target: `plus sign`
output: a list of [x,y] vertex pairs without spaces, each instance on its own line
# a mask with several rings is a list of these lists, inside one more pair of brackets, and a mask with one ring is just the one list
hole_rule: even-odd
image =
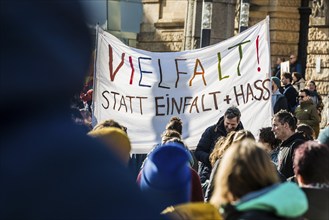
[[230,104],[231,97],[230,99],[228,94],[227,96],[226,94],[226,98],[223,100],[227,102],[227,104]]

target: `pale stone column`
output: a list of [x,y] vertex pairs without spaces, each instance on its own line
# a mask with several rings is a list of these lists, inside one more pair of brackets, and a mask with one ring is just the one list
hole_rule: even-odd
[[[329,23],[328,4],[328,0],[320,0],[315,2],[311,2],[312,12],[310,19],[309,27],[308,44],[307,52],[308,54],[307,59],[306,80],[314,80],[317,86],[317,91],[321,96],[323,100],[324,104],[324,108],[322,112],[322,119],[320,127],[324,127],[325,125],[329,123],[329,96],[328,98],[329,90]],[[318,59],[320,62],[320,70],[317,72],[316,65]]]

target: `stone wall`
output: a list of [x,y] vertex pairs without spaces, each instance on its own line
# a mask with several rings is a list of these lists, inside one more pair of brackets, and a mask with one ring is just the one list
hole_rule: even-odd
[[[324,0],[322,1],[316,1],[320,4],[318,5],[312,2],[310,6],[312,7],[312,13],[310,17],[308,38],[306,74],[305,75],[306,80],[314,80],[317,85],[317,91],[321,96],[323,100],[324,104],[324,109],[322,112],[322,116],[321,127],[323,127],[329,123],[329,96],[328,98],[329,90],[329,25],[328,2]],[[320,66],[318,66],[318,72],[317,70],[316,61],[320,62]],[[317,7],[320,5],[321,7]]]
[[249,26],[251,26],[257,23],[262,20],[268,15],[270,16],[270,28],[271,50],[271,59],[272,67],[274,67],[276,62],[277,57],[283,57],[287,59],[289,58],[290,53],[296,53],[297,55],[298,49],[299,35],[300,17],[298,9],[302,1],[298,0],[251,0]]
[[184,31],[184,24],[187,4],[187,0],[175,1],[177,0],[143,0],[143,21],[141,25],[141,30],[137,37],[137,48],[155,52],[174,51],[181,51],[183,47]]
[[[141,31],[137,37],[137,48],[152,51],[178,51],[198,48],[200,35],[202,7],[202,0],[142,0],[143,6],[143,21],[141,25]],[[289,58],[290,53],[297,54],[299,45],[305,45],[307,42],[299,42],[300,20],[301,0],[250,0],[250,6],[249,27],[264,19],[268,14],[270,18],[271,60],[273,68],[277,57]],[[307,61],[305,75],[306,80],[315,80],[318,91],[321,95],[325,104],[324,110],[322,113],[322,127],[329,122],[329,99],[328,95],[329,91],[329,29],[328,0],[309,1],[312,9],[312,15],[310,16],[307,52]],[[237,33],[240,0],[213,0],[213,10],[211,40],[210,44],[214,44],[230,37]],[[320,58],[320,71],[316,73],[316,60]]]

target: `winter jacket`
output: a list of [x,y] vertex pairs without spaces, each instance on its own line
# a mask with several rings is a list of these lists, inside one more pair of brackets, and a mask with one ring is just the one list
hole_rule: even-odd
[[0,219],[91,219],[157,219],[162,218],[160,214],[161,207],[157,205],[157,199],[150,200],[139,190],[129,174],[128,170],[112,151],[100,141],[87,136],[85,130],[72,122],[69,106],[71,97],[82,87],[90,60],[92,40],[90,36],[90,31],[86,25],[82,7],[78,1],[8,1],[1,1],[1,30],[7,29],[1,33],[1,72],[0,101],[3,106],[0,110],[3,117],[0,126],[1,154],[0,179]]
[[305,81],[302,77],[299,81],[293,82],[293,84],[292,84],[296,91],[299,92],[301,90],[305,88]]
[[[201,162],[201,164],[199,168],[199,173],[202,184],[206,179],[209,179],[211,171],[211,165],[209,159],[210,154],[213,150],[216,143],[219,138],[227,135],[227,132],[224,125],[224,116],[222,116],[217,123],[207,128],[202,135],[201,139],[200,139],[195,152],[195,156],[197,160]],[[236,131],[244,129],[242,124],[241,121],[240,121],[236,129],[235,128]],[[206,178],[201,177],[206,175]]]
[[217,159],[212,169],[211,174],[209,179],[209,183],[206,190],[204,198],[205,200],[205,202],[209,202],[214,190],[215,182],[215,178],[220,162],[221,159]]
[[280,144],[279,148],[278,161],[278,167],[277,167],[280,173],[284,175],[287,179],[290,177],[294,176],[293,165],[293,157],[295,149],[302,143],[306,140],[302,134],[303,133],[294,133],[294,134]]
[[329,218],[329,190],[328,186],[324,187],[302,187],[302,189],[306,195],[308,200],[309,206],[309,208],[308,211],[302,216],[308,220],[328,220]]
[[288,104],[288,108],[289,112],[293,113],[298,103],[297,102],[298,93],[295,89],[291,84],[289,84],[284,87],[283,96],[284,94],[287,99]]
[[303,78],[304,76],[304,74],[302,72],[302,68],[300,63],[296,61],[295,63],[291,64],[290,65],[290,73],[292,74],[293,72],[297,72],[301,74],[302,74]]
[[312,127],[315,133],[316,137],[318,136],[320,127],[319,129],[320,118],[317,110],[315,105],[313,104],[312,100],[308,100],[304,102],[303,102],[296,108],[295,113],[296,118],[298,119],[300,124],[306,124]]
[[276,184],[265,188],[258,191],[252,192],[244,196],[238,201],[233,205],[227,205],[222,207],[221,213],[225,220],[265,220],[288,219],[295,219],[303,215],[308,209],[308,205],[306,196],[300,188],[296,184],[288,182],[280,184]]
[[317,109],[319,113],[321,113],[324,107],[324,104],[323,104],[321,96],[316,92],[318,91],[310,91],[310,96]]
[[[281,110],[281,109],[286,110],[288,110],[288,107],[287,98],[278,91],[280,90],[278,90],[273,94],[272,95],[273,110],[274,114]],[[275,103],[273,103],[274,101],[275,99]]]

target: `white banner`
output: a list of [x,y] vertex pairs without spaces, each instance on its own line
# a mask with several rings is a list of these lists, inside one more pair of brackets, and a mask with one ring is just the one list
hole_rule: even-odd
[[271,71],[270,64],[269,17],[236,36],[212,46],[189,51],[177,52],[164,52],[160,53],[145,51],[129,47],[107,32],[100,30],[98,34],[95,82],[93,101],[94,108],[93,117],[93,125],[108,119],[112,119],[127,127],[128,135],[131,140],[133,153],[146,153],[156,144],[161,142],[161,134],[165,130],[165,126],[172,116],[179,116],[183,122],[183,140],[190,149],[194,150],[202,134],[207,127],[216,123],[229,106],[237,106],[242,113],[241,120],[245,128],[257,135],[260,128],[271,125],[271,118],[272,114],[270,84],[269,76]]

